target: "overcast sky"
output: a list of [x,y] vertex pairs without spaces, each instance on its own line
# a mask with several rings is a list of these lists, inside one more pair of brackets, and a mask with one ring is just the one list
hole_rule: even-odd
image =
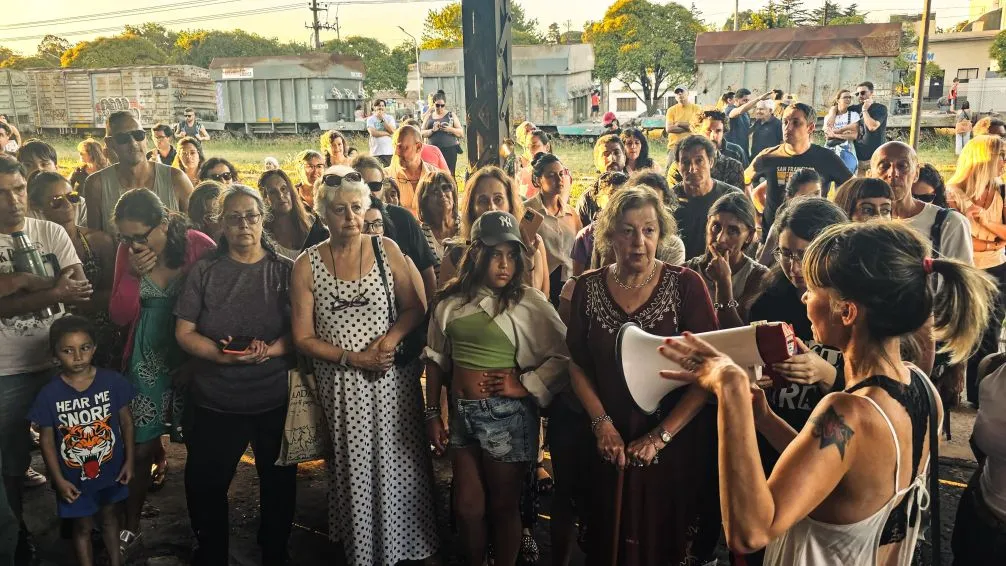
[[[117,33],[106,29],[150,21],[167,22],[189,20],[165,25],[171,29],[239,29],[287,40],[309,41],[312,32],[303,26],[310,21],[309,0],[134,0],[130,3],[119,0],[42,0],[38,2],[5,2],[3,22],[0,26],[0,44],[26,54],[33,54],[41,36],[51,33],[65,37],[72,42]],[[331,3],[327,14],[321,13],[322,19],[334,25],[337,12],[342,36],[359,35],[374,37],[392,45],[408,39],[398,25],[418,38],[422,35],[424,17],[429,9],[443,7],[448,1],[411,0],[345,0]],[[523,0],[522,4],[530,17],[537,19],[543,31],[552,21],[559,23],[561,30],[582,28],[585,21],[600,19],[613,0],[565,0],[539,1]],[[968,17],[968,0],[933,0],[939,26],[948,26]],[[889,0],[870,14],[869,21],[885,22],[892,13],[921,12],[923,0]],[[733,12],[732,0],[701,0],[705,21],[721,26]],[[768,1],[740,0],[740,9],[758,8]],[[822,5],[824,0],[809,0],[805,3],[810,9]],[[336,32],[322,30],[322,41],[336,37]],[[860,0],[860,9],[876,3]],[[256,10],[277,10],[253,14],[241,14]],[[838,0],[845,7],[850,0]],[[113,17],[97,17],[115,12]]]

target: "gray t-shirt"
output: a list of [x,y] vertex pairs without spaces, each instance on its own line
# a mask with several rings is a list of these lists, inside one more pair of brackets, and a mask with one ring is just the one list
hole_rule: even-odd
[[680,183],[672,188],[678,199],[678,206],[673,213],[679,230],[679,234],[685,245],[685,254],[686,260],[703,254],[706,248],[706,228],[708,212],[716,200],[725,195],[734,192],[741,193],[740,189],[714,179],[714,187],[705,195],[697,197],[689,197]]
[[[177,317],[196,324],[197,331],[217,343],[228,336],[245,336],[271,342],[290,332],[290,310],[289,287],[292,263],[289,259],[267,253],[265,258],[254,264],[242,264],[225,256],[206,258],[196,263],[188,274],[183,290],[177,300],[174,311]],[[278,408],[287,402],[288,370],[293,367],[293,357],[274,358],[260,364],[222,365],[198,359],[192,382],[195,403],[201,407],[226,413],[255,414]]]

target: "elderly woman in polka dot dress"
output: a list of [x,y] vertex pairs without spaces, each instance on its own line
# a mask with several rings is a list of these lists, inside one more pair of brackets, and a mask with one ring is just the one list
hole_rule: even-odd
[[419,384],[419,365],[395,366],[394,354],[401,340],[422,321],[424,311],[402,252],[392,239],[363,235],[364,216],[370,204],[370,193],[358,172],[342,165],[330,167],[316,186],[314,204],[330,230],[330,239],[305,251],[295,262],[291,286],[293,333],[297,349],[314,358],[320,396],[327,415],[334,451],[329,463],[329,538],[342,544],[349,564],[364,566],[392,565],[405,560],[422,560],[437,552],[438,542],[432,495],[432,465],[423,424],[423,402]]

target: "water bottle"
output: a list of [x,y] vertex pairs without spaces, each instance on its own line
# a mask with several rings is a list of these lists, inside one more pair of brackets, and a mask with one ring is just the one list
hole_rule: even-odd
[[[50,279],[59,274],[58,262],[53,254],[41,254],[24,231],[18,231],[11,234],[14,246],[12,253],[12,261],[15,272],[32,274],[41,277]],[[40,320],[54,316],[60,312],[60,308],[57,304],[37,311],[34,316]]]

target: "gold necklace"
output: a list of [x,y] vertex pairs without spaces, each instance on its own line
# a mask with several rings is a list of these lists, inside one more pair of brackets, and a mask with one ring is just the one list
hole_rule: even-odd
[[619,279],[617,272],[617,266],[613,263],[611,268],[613,276],[617,284],[621,287],[628,290],[643,288],[650,283],[656,271],[657,263],[655,260],[647,278],[641,284],[635,285],[630,285],[623,282]]

